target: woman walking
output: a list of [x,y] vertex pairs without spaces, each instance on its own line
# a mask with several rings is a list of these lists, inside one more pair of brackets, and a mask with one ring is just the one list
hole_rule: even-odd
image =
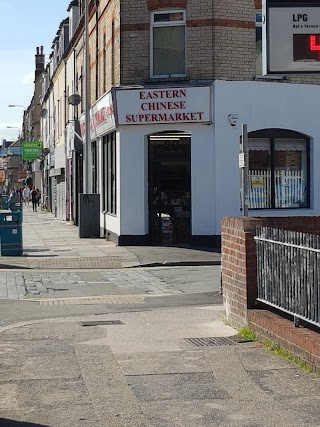
[[31,198],[32,202],[33,212],[37,212],[38,198],[38,193],[36,189],[34,188],[36,187],[32,187],[31,194]]

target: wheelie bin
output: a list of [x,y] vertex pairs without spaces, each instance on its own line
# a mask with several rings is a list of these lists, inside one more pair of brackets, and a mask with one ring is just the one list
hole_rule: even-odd
[[22,211],[18,211],[14,212],[7,210],[0,212],[0,229],[1,251],[1,256],[19,256],[23,255],[23,248],[22,225]]

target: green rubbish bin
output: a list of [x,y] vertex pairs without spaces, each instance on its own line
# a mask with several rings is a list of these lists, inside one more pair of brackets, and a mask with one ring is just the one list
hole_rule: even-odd
[[1,209],[5,210],[9,209],[9,197],[11,196],[3,194],[5,195],[1,195]]
[[23,249],[22,226],[22,211],[18,211],[14,212],[9,210],[5,211],[0,211],[0,228],[1,250],[1,256],[19,256],[23,255]]

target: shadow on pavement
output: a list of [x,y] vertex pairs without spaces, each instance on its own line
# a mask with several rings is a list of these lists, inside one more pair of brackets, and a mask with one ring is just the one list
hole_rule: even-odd
[[6,419],[0,418],[0,427],[49,427],[51,426],[40,424],[32,423],[21,421],[17,421]]

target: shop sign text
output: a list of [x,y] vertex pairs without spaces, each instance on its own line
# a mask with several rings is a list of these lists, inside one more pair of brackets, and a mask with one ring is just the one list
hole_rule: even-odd
[[193,123],[210,122],[210,87],[193,87],[191,88],[186,88],[142,90],[122,90],[117,92],[117,103],[119,124],[143,124],[166,123],[173,123],[182,122]]

